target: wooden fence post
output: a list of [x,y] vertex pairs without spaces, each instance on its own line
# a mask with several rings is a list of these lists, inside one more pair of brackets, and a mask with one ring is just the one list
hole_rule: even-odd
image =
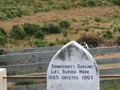
[[4,68],[0,68],[0,90],[7,90],[7,82],[6,78],[4,78],[6,75],[6,69]]

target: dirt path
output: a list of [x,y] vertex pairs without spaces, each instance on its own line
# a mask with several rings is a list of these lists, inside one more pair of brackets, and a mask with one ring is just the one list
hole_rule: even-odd
[[10,30],[13,25],[26,23],[26,22],[30,23],[39,24],[43,23],[52,22],[54,18],[55,20],[55,18],[58,19],[56,18],[61,19],[69,19],[74,18],[78,20],[78,19],[82,18],[86,18],[100,16],[106,14],[104,13],[108,13],[110,14],[116,12],[118,12],[119,8],[114,6],[109,6],[105,7],[104,6],[100,7],[94,7],[78,8],[74,8],[66,10],[54,10],[49,12],[45,12],[39,13],[29,16],[24,16],[20,18],[16,18],[3,21],[0,21],[0,27],[2,27],[6,29],[8,31]]

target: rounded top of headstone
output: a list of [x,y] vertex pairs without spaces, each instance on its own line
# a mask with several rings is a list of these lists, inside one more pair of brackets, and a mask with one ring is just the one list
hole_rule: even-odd
[[[71,59],[71,55],[72,57],[75,53],[76,56],[80,56],[78,57],[84,60],[85,59],[90,59],[94,58],[90,55],[92,54],[88,54],[90,53],[82,46],[76,42],[74,41],[72,41],[70,42],[61,48],[53,58],[53,59],[58,60],[63,60],[61,61],[70,60]],[[56,57],[56,55],[57,55],[57,56]]]

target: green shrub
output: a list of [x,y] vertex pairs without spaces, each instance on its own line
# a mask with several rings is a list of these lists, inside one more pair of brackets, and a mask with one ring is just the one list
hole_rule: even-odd
[[69,39],[65,40],[64,39],[62,40],[58,40],[60,39],[56,38],[56,44],[61,45],[63,45],[69,42],[70,40]]
[[53,24],[49,24],[49,32],[54,34],[55,33],[60,33],[61,32],[61,28],[58,26]]
[[112,39],[113,37],[112,32],[109,30],[108,30],[104,33],[103,34],[103,38],[108,39]]
[[96,0],[88,0],[88,6],[92,6],[91,7],[96,5]]
[[63,28],[69,28],[70,27],[70,23],[69,22],[64,20],[64,21],[59,22],[59,26]]
[[116,31],[120,32],[120,25],[119,27],[118,25],[114,27],[113,31],[116,32],[118,32]]
[[87,34],[83,34],[77,41],[79,43],[86,42],[87,43],[89,47],[97,47],[101,45],[104,41],[103,42],[103,38],[98,35],[91,33]]
[[116,13],[115,13],[110,17],[114,19],[119,19],[120,18],[120,14]]
[[85,7],[87,6],[87,0],[81,0],[80,2],[80,6]]
[[102,33],[98,32],[97,31],[97,35],[100,35]]
[[4,12],[6,13],[6,17],[8,18],[21,17],[23,15],[28,15],[26,11],[24,10],[19,9],[21,8],[6,8]]
[[7,34],[4,29],[0,27],[0,33],[1,33],[5,36],[7,36]]
[[40,30],[36,32],[35,31],[34,36],[37,38],[44,39],[44,32]]
[[117,5],[120,5],[120,0],[112,0],[113,3]]
[[26,34],[31,35],[32,35],[36,32],[42,29],[41,28],[39,25],[35,24],[25,23],[24,25],[23,23],[23,28],[26,33]]
[[49,26],[47,25],[43,25],[41,28],[43,32],[47,33],[51,33],[49,31]]
[[89,27],[85,27],[84,29],[87,33],[88,32],[90,28]]
[[0,34],[0,43],[1,45],[5,45],[7,42],[7,38],[5,36],[1,36]]
[[98,2],[97,0],[97,5],[100,6],[102,6],[104,3],[103,2],[99,0]]
[[60,45],[64,45],[68,43],[70,40],[59,40],[58,44]]
[[49,6],[50,5],[53,5],[54,3],[54,1],[48,1]]
[[49,42],[48,46],[53,46],[57,43],[54,42]]
[[6,16],[8,17],[6,18],[14,18],[15,17],[13,13],[11,12],[7,12]]
[[34,43],[35,47],[44,47],[48,46],[48,42],[43,40],[36,40]]
[[82,7],[91,6],[89,7],[95,6],[97,2],[95,1],[97,0],[81,0],[80,3],[80,4]]
[[101,22],[101,18],[97,17],[96,18],[95,16],[94,21],[99,22]]
[[45,32],[49,34],[53,34],[60,33],[61,32],[61,28],[57,25],[51,24],[47,25],[44,25],[42,28],[43,32]]
[[24,39],[26,35],[25,36],[25,32],[17,25],[14,25],[11,30],[10,34],[12,38],[19,40],[20,40]]

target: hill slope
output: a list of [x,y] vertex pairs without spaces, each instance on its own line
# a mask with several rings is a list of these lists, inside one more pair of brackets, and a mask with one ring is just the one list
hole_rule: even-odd
[[[94,33],[95,34],[102,37],[105,41],[103,44],[106,45],[117,45],[117,44],[116,40],[119,35],[120,30],[119,29],[120,20],[120,15],[119,6],[113,5],[111,6],[107,5],[103,5],[103,2],[106,2],[104,1],[102,1],[102,5],[104,6],[99,6],[98,3],[99,2],[95,3],[94,7],[89,6],[88,2],[87,5],[86,3],[87,7],[81,7],[81,4],[77,7],[76,8],[71,6],[68,8],[64,9],[64,8],[57,10],[54,8],[47,12],[44,11],[35,13],[35,12],[32,11],[31,6],[33,4],[28,4],[28,2],[26,2],[21,6],[26,7],[30,10],[27,11],[31,10],[29,13],[30,15],[18,17],[11,18],[7,18],[7,20],[0,20],[0,27],[4,28],[5,30],[8,34],[7,39],[7,43],[3,44],[5,45],[0,45],[1,48],[15,49],[20,48],[25,48],[38,47],[42,45],[38,45],[39,44],[41,44],[41,39],[37,38],[37,39],[33,36],[26,37],[25,39],[21,40],[17,40],[13,38],[9,35],[9,33],[14,25],[18,25],[19,26],[23,29],[23,24],[25,23],[38,24],[42,27],[45,25],[51,24],[59,25],[60,22],[65,20],[66,21],[70,23],[70,27],[69,28],[65,28],[59,27],[63,30],[62,31],[61,33],[53,34],[46,34],[45,32],[45,37],[43,43],[42,41],[43,46],[53,45],[63,44],[69,41],[70,40],[78,40],[78,38],[82,35],[87,33],[88,34]],[[56,4],[48,5],[49,6],[59,5],[57,4],[64,5],[59,3],[70,3],[71,2],[64,1],[65,0],[58,2],[56,1],[52,1],[55,2],[56,2]],[[76,1],[72,0],[71,3],[71,5],[73,1],[75,5],[77,3],[78,5],[78,0],[76,0]],[[109,30],[112,34],[112,37],[110,36],[108,32],[105,32]],[[45,3],[43,4],[47,5],[49,1],[40,1],[43,2],[47,2],[47,4]],[[35,5],[39,3],[35,3],[39,1],[40,0],[36,0],[34,4],[36,4]],[[21,1],[17,4],[21,5],[22,1]],[[37,44],[36,46],[35,44],[35,41],[37,41]],[[46,42],[50,43],[47,45]],[[9,0],[7,1],[11,1],[13,0]],[[31,1],[33,0],[29,0],[27,1]],[[109,42],[106,43],[106,40],[107,41]],[[80,0],[79,4],[81,2]],[[14,0],[16,1],[18,0]]]

